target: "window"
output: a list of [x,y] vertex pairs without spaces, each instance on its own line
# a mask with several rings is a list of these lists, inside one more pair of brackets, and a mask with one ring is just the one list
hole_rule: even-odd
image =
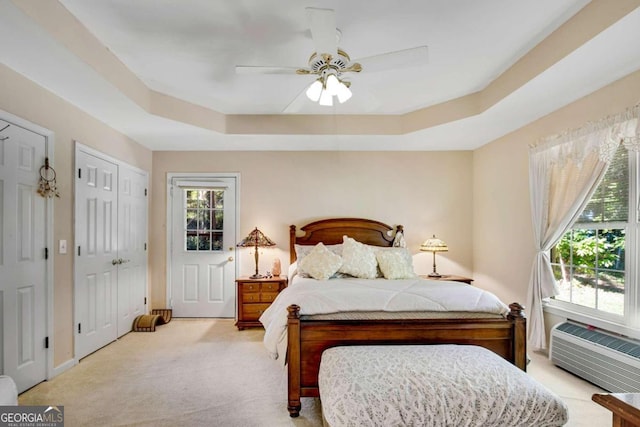
[[224,190],[206,189],[184,189],[185,203],[185,229],[186,237],[185,242],[187,251],[222,251],[223,242]]
[[638,184],[638,153],[628,151],[622,144],[618,149],[612,162],[594,194],[571,229],[563,236],[551,253],[551,262],[560,292],[554,299],[553,303],[595,319],[601,319],[638,329],[636,311],[638,304],[633,300],[638,293],[637,271],[639,252],[636,244],[638,233],[638,207],[636,191]]

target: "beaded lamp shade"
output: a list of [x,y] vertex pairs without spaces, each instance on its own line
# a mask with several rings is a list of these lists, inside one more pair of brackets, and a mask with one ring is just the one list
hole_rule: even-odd
[[258,273],[258,264],[259,258],[258,247],[271,247],[277,245],[273,241],[266,236],[256,227],[253,231],[251,231],[247,237],[237,244],[237,247],[254,247],[255,267],[255,274],[250,277],[253,278],[262,278],[263,276]]

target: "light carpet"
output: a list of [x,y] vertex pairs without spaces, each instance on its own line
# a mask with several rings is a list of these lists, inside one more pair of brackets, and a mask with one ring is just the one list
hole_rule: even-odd
[[[262,344],[264,331],[258,328],[238,331],[230,319],[174,319],[169,324],[158,327],[154,333],[130,333],[82,360],[78,365],[49,381],[42,383],[20,395],[20,405],[64,405],[66,426],[243,426],[322,426],[319,399],[303,398],[300,418],[290,418],[287,411],[286,372],[281,363],[270,358]],[[544,355],[533,353],[528,369],[530,374],[566,401],[569,407],[569,427],[611,426],[611,413],[590,400],[592,394],[602,390],[552,365]]]

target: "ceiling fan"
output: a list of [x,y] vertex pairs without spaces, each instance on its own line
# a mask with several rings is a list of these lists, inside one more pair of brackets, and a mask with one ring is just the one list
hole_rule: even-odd
[[331,9],[310,8],[306,9],[315,50],[310,56],[307,67],[291,67],[236,65],[236,74],[283,74],[316,75],[316,79],[305,91],[307,98],[324,106],[332,106],[335,96],[341,104],[353,96],[350,90],[351,82],[345,80],[343,74],[380,71],[416,65],[426,64],[428,57],[428,47],[424,46],[389,52],[352,61],[349,55],[337,46],[341,34],[336,25],[335,11]]

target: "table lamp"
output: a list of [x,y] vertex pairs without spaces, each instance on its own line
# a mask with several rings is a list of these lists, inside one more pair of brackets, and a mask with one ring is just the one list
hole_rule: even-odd
[[434,277],[438,278],[443,276],[441,274],[437,273],[436,268],[436,257],[435,259],[436,252],[444,252],[448,251],[448,247],[445,242],[437,238],[434,234],[433,237],[426,240],[420,247],[420,251],[427,251],[433,253],[433,272],[428,274],[428,277]]
[[258,247],[271,247],[276,245],[273,241],[266,236],[256,227],[253,231],[251,231],[247,237],[237,244],[237,247],[254,247],[255,255],[254,253],[255,261],[255,274],[249,277],[253,279],[262,278],[264,277],[258,273],[258,264],[259,258]]

